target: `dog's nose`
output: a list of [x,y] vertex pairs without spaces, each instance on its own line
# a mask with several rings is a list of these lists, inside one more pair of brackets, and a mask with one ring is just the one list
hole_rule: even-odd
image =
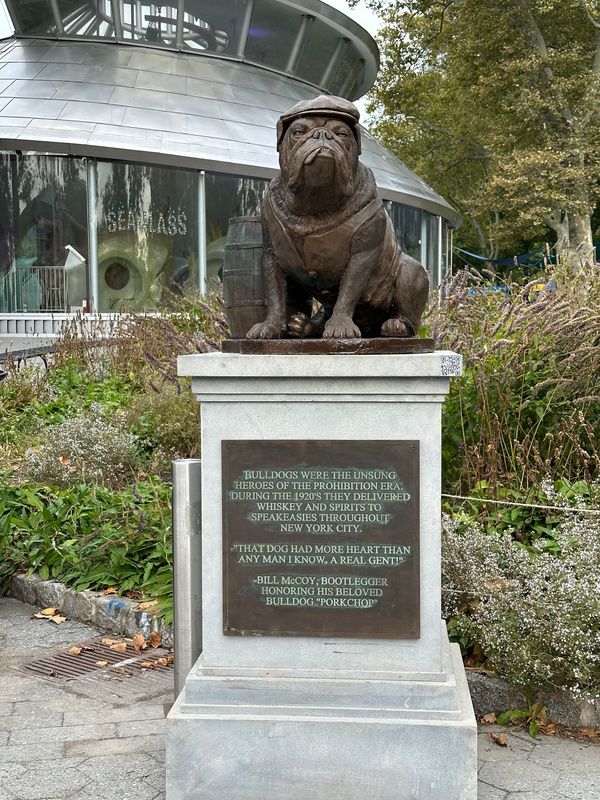
[[319,138],[324,139],[333,140],[333,134],[330,130],[325,128],[320,128],[322,129],[317,129],[313,131],[312,138],[319,139]]

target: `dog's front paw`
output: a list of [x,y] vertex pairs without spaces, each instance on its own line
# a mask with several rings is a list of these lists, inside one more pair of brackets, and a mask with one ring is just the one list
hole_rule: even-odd
[[273,322],[266,319],[264,322],[255,324],[246,334],[246,339],[272,339],[281,338],[283,331],[283,325],[279,322]]
[[324,338],[347,339],[361,337],[361,331],[354,323],[350,317],[344,316],[332,316],[328,321],[324,329],[322,336]]
[[404,320],[400,318],[390,318],[381,326],[381,335],[384,337],[405,338],[414,336],[415,334],[411,324],[408,320]]
[[308,336],[310,331],[311,325],[310,317],[306,314],[301,312],[297,312],[290,317],[287,322],[287,333],[290,338],[304,338]]

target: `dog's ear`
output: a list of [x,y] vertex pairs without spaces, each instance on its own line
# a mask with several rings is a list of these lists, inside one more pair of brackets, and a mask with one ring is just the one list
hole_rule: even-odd
[[[287,183],[289,176],[289,154],[290,148],[287,139],[287,132],[282,134],[281,139],[278,138],[278,144],[277,149],[279,153],[279,164],[283,180]],[[279,122],[278,127],[279,129]]]

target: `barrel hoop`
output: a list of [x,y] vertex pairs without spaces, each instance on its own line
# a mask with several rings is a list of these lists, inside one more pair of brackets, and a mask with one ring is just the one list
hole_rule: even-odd
[[224,303],[225,308],[243,308],[251,306],[266,306],[266,300],[247,300],[242,304],[238,304],[232,305],[226,301]]
[[224,249],[227,250],[232,250],[257,249],[262,248],[263,244],[262,241],[257,241],[255,242],[233,243],[229,243],[225,244]]

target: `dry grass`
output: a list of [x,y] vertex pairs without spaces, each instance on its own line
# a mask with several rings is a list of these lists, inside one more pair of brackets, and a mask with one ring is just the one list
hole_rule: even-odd
[[591,482],[600,476],[600,267],[573,277],[557,274],[555,291],[550,280],[542,292],[532,290],[539,280],[526,285],[506,284],[506,291],[491,291],[491,287],[503,283],[492,275],[484,278],[467,271],[460,272],[445,286],[445,300],[429,314],[429,323],[438,345],[464,354],[466,370],[463,379],[454,382],[446,409],[445,451],[447,485],[465,491],[485,480],[491,488],[511,485],[524,492],[548,475]]

